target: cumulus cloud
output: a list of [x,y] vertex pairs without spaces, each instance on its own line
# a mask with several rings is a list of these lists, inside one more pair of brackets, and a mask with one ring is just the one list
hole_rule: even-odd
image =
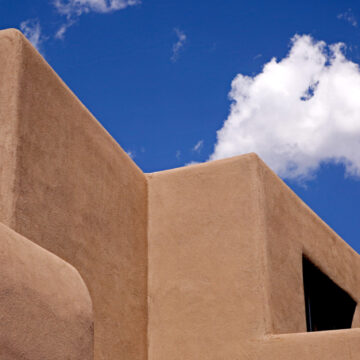
[[199,140],[192,149],[195,153],[196,152],[200,153],[203,146],[204,141],[203,140]]
[[186,34],[184,32],[177,28],[174,29],[178,39],[176,43],[173,44],[172,51],[171,61],[174,62],[176,62],[178,58],[180,52],[184,46],[186,42],[187,38]]
[[41,33],[41,27],[39,21],[36,19],[30,19],[20,23],[20,29],[23,33],[36,49],[40,52],[41,43],[43,42],[43,37]]
[[352,26],[357,27],[358,25],[357,19],[356,18],[352,11],[353,10],[349,8],[348,10],[343,13],[339,14],[338,14],[337,18],[340,19],[342,19],[346,21],[352,25]]
[[53,4],[59,14],[66,16],[66,22],[62,25],[60,27],[54,36],[57,38],[63,39],[66,31],[70,27],[75,24],[78,17],[85,13],[93,12],[105,14],[125,9],[125,8],[139,4],[142,0],[54,0]]
[[292,39],[290,52],[281,61],[274,58],[263,66],[262,72],[253,77],[239,74],[233,80],[229,96],[232,101],[229,115],[222,127],[217,133],[217,140],[211,160],[255,151],[275,171],[283,178],[306,179],[312,176],[321,163],[326,161],[344,164],[347,175],[360,176],[360,72],[358,64],[347,59],[344,53],[344,45],[340,43],[330,45],[306,35],[297,36]]

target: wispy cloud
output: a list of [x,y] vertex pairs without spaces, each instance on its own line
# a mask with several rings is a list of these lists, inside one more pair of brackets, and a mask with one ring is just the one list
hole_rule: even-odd
[[127,155],[131,158],[133,159],[137,156],[136,155],[135,151],[131,150],[127,150],[129,151],[126,151]]
[[27,38],[38,51],[41,52],[41,45],[44,39],[42,35],[41,28],[39,21],[36,19],[29,19],[20,23],[20,29]]
[[357,19],[356,18],[352,10],[352,9],[349,8],[348,10],[343,13],[339,14],[338,14],[337,18],[340,19],[342,19],[346,21],[352,25],[352,26],[357,27],[358,25]]
[[69,28],[73,25],[74,25],[76,21],[75,20],[70,18],[65,23],[61,25],[59,29],[56,31],[55,36],[56,39],[64,39],[65,34],[68,28]]
[[184,46],[186,42],[187,38],[186,34],[181,30],[177,28],[174,29],[177,37],[177,42],[173,44],[172,51],[171,61],[174,62],[176,62],[178,58],[180,52]]
[[264,65],[262,72],[253,77],[238,74],[233,81],[230,96],[232,102],[230,113],[223,126],[217,133],[217,142],[210,159],[217,159],[250,152],[257,152],[270,167],[283,177],[303,180],[311,177],[323,162],[343,163],[347,174],[360,178],[360,66],[346,58],[344,52],[344,45],[340,43],[329,45],[321,41],[315,41],[311,36],[296,36],[292,39],[291,48],[287,56],[279,60],[274,58]]
[[190,162],[185,164],[184,166],[190,166],[199,164],[201,163],[196,161],[192,161]]
[[199,140],[192,149],[192,151],[199,153],[200,153],[203,146],[204,142],[203,140]]
[[141,0],[54,0],[53,4],[55,8],[59,14],[65,16],[66,22],[60,26],[55,35],[55,37],[59,39],[63,39],[66,32],[68,28],[75,24],[78,18],[82,15],[91,12],[101,13],[104,14],[113,12],[127,8],[127,7],[136,5],[141,3]]
[[84,13],[88,13],[92,11],[100,13],[107,13],[116,11],[124,9],[130,6],[136,5],[140,3],[140,0],[54,0],[53,4],[57,10],[60,14],[65,15],[69,17],[76,16],[80,16]]
[[182,151],[178,150],[176,151],[176,155],[175,155],[178,160],[181,158],[181,152]]

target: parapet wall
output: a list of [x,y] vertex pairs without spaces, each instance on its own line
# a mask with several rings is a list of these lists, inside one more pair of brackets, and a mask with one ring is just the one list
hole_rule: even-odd
[[[306,332],[305,311],[302,265],[303,255],[308,258],[324,273],[349,294],[358,304],[360,300],[360,256],[346,243],[326,224],[269,169],[262,160],[258,159],[259,163],[259,176],[262,186],[261,207],[264,214],[264,218],[269,298],[269,305],[271,322],[267,333],[274,334],[280,334]],[[360,315],[356,310],[353,320],[353,327],[359,327]]]
[[[149,360],[213,360],[222,359],[321,360],[325,359],[344,360],[360,357],[359,305],[352,319],[352,329],[314,332],[307,333],[302,260],[304,255],[308,258],[340,287],[349,294],[356,303],[360,303],[360,257],[292,192],[254,153],[241,156],[148,175],[149,187],[149,227],[148,231],[149,253]],[[326,315],[331,318],[339,310],[335,307]]]
[[1,136],[0,167],[1,221],[19,233],[73,265],[80,273],[89,289],[93,301],[95,320],[95,359],[123,359],[142,360],[146,358],[147,297],[146,293],[147,255],[146,227],[147,221],[147,185],[145,176],[142,172],[80,102],[24,37],[16,30],[0,31],[0,110]]
[[265,266],[264,229],[258,195],[260,186],[256,157],[250,154],[237,159],[230,159],[156,173],[148,175],[149,183],[149,304],[149,360],[182,359],[236,359],[241,354],[245,355],[249,337],[261,337],[265,334],[267,317],[264,312],[268,303],[264,289],[266,271]]

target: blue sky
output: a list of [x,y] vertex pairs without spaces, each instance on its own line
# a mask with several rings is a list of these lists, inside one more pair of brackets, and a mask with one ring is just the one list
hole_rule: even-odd
[[315,0],[291,1],[175,0],[0,0],[0,28],[16,27],[22,29],[54,69],[110,133],[146,173],[253,151],[257,152],[288,184],[297,194],[359,253],[360,246],[360,73],[357,67],[360,58],[360,3],[355,1],[325,1]]

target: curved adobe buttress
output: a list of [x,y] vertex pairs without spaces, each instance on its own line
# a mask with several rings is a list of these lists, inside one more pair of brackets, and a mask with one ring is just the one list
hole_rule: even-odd
[[56,256],[13,231],[0,223],[0,354],[0,359],[13,360],[17,359],[36,360],[42,359],[61,360],[67,359],[76,360],[93,360],[93,320],[91,299],[85,284],[76,269]]

